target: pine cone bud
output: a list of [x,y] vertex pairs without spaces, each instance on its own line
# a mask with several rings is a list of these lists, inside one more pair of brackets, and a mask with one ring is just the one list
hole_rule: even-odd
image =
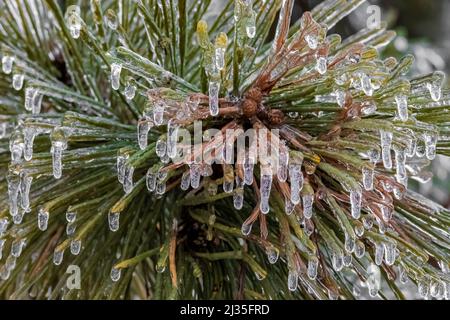
[[258,104],[260,104],[262,101],[262,94],[260,90],[256,88],[252,88],[247,91],[249,92],[246,92],[245,97],[246,99],[250,99],[254,101]]
[[272,109],[268,114],[268,118],[269,122],[273,125],[279,125],[283,123],[285,119],[284,113],[281,111],[277,109]]
[[254,100],[250,99],[244,99],[242,107],[243,113],[246,118],[250,118],[256,115],[257,111],[257,104]]

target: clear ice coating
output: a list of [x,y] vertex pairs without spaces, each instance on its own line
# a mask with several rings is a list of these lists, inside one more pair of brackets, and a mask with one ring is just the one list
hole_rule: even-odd
[[371,101],[366,101],[362,103],[361,112],[362,114],[367,116],[375,113],[377,109],[377,106],[375,102]]
[[380,265],[382,264],[384,255],[384,247],[383,243],[379,242],[376,242],[375,245],[375,254],[374,261],[375,259],[375,264],[379,266]]
[[43,231],[47,230],[49,218],[49,213],[44,208],[40,208],[37,219],[38,219],[38,228],[42,231]]
[[113,267],[111,271],[110,276],[112,281],[115,282],[119,281],[121,276],[121,269],[119,268],[115,268]]
[[395,153],[396,169],[396,177],[397,181],[401,183],[402,182],[407,178],[406,165],[406,156],[405,149],[404,149],[397,147],[395,148],[394,149]]
[[75,5],[71,5],[73,6],[69,6],[66,12],[66,23],[71,35],[74,39],[78,39],[80,36],[82,26],[81,25],[80,10],[79,6]]
[[3,73],[8,74],[9,74],[12,72],[13,64],[15,59],[13,56],[5,55],[2,58],[2,69]]
[[150,168],[147,172],[146,177],[146,184],[147,188],[150,192],[154,192],[156,189],[157,178],[157,174]]
[[261,168],[260,189],[261,198],[260,205],[260,209],[263,214],[267,214],[270,210],[269,201],[272,184],[272,170],[269,168]]
[[366,74],[364,73],[360,73],[361,88],[363,91],[367,96],[372,96],[373,94],[373,88],[370,77]]
[[301,165],[299,164],[290,164],[289,167],[289,175],[291,190],[291,197],[290,199],[292,203],[296,205],[300,203],[301,200],[300,195],[300,191],[302,190],[303,186],[303,174],[301,170]]
[[77,239],[73,239],[70,244],[70,250],[72,255],[78,255],[80,253],[81,249],[81,240]]
[[315,280],[317,276],[318,270],[319,260],[316,256],[312,256],[308,258],[307,275],[311,280]]
[[219,113],[219,99],[220,83],[217,81],[210,81],[209,84],[209,104],[210,114],[213,116],[217,116]]
[[362,179],[364,188],[366,191],[370,191],[373,190],[374,178],[374,170],[371,168],[367,167],[363,167],[362,170]]
[[25,161],[29,161],[32,159],[33,151],[33,145],[36,134],[37,136],[37,132],[35,129],[26,127],[23,131],[24,147],[23,153]]
[[120,87],[120,78],[122,69],[122,65],[117,63],[112,63],[111,66],[111,85],[113,90],[118,90]]
[[109,228],[112,232],[116,232],[119,230],[120,224],[120,213],[118,212],[110,212],[108,215],[108,220]]
[[350,190],[350,198],[351,210],[351,214],[354,219],[359,219],[361,214],[362,193],[362,191],[360,189]]
[[345,104],[346,96],[346,92],[343,90],[337,89],[339,90],[335,90],[334,94],[336,101],[337,104],[341,107],[343,107]]
[[313,213],[313,209],[314,195],[312,194],[304,194],[302,197],[303,210],[303,214],[306,219],[308,217],[311,218]]
[[319,40],[317,36],[312,34],[308,34],[305,36],[305,40],[309,48],[313,50],[316,50],[318,46],[319,42]]
[[125,173],[126,162],[129,156],[126,154],[118,154],[117,158],[116,167],[117,171],[118,181],[122,184],[124,183]]
[[385,130],[380,130],[380,136],[382,152],[382,156],[383,164],[386,169],[391,169],[392,167],[391,148],[393,136],[392,132],[384,131]]
[[24,170],[20,175],[20,187],[19,192],[20,190],[20,205],[25,212],[28,212],[30,209],[30,202],[29,197],[31,185],[33,178],[34,177],[29,176]]
[[63,260],[64,252],[63,250],[59,250],[55,249],[54,251],[53,258],[53,263],[57,266],[61,265],[61,264]]
[[167,126],[167,155],[172,159],[176,157],[177,155],[177,150],[178,134],[179,126],[176,124],[171,120],[169,120]]
[[426,84],[426,86],[429,91],[431,97],[433,101],[437,102],[441,99],[442,91],[442,80],[438,79],[435,80],[430,82]]
[[13,80],[12,84],[13,88],[17,91],[20,91],[23,87],[24,79],[24,75],[22,74],[16,74],[13,76]]
[[234,208],[237,210],[241,210],[243,206],[244,198],[244,189],[242,188],[236,188],[233,193],[233,200]]
[[243,166],[244,168],[244,184],[249,185],[251,185],[253,182],[254,177],[253,174],[254,169],[254,165],[250,158],[248,157],[245,158]]
[[34,114],[39,114],[41,110],[42,101],[44,96],[40,93],[39,89],[31,87],[27,87],[25,91],[25,102],[24,107],[27,111],[31,111]]
[[252,10],[251,14],[247,19],[245,27],[246,29],[246,33],[248,37],[248,38],[252,39],[255,37],[256,33],[256,16],[254,11]]
[[327,72],[328,66],[327,58],[322,56],[317,57],[316,66],[315,68],[318,73],[322,75],[323,75]]
[[387,265],[390,266],[394,265],[396,258],[396,244],[391,242],[387,242],[385,243],[384,244],[384,251],[385,257],[384,259]]
[[20,189],[20,177],[17,175],[13,174],[9,174],[7,177],[8,183],[8,191],[10,214],[12,216],[16,216],[18,213],[18,197]]
[[403,95],[398,95],[394,97],[397,105],[397,114],[399,119],[404,122],[408,120],[408,100],[407,96]]
[[366,285],[368,289],[369,293],[370,296],[373,297],[377,296],[380,289],[381,281],[381,273],[379,267],[376,265],[372,264],[368,267],[367,272],[367,274]]

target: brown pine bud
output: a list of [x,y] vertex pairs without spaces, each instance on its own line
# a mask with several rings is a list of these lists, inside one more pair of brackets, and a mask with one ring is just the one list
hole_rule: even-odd
[[242,107],[243,115],[247,118],[251,118],[256,115],[257,109],[257,103],[253,100],[249,99],[245,99],[243,102]]
[[275,109],[271,110],[270,110],[268,114],[268,118],[269,122],[273,125],[280,125],[284,122],[285,118],[284,114],[281,110]]
[[262,101],[262,94],[260,90],[256,88],[251,88],[246,92],[245,97],[246,99],[250,99],[254,101],[258,104],[260,104]]

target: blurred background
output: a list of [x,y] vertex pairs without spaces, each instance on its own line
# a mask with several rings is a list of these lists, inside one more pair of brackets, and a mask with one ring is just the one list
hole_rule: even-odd
[[[444,70],[448,76],[450,72],[450,0],[367,0],[367,3],[363,5],[336,26],[330,33],[338,33],[346,37],[366,27],[368,15],[367,10],[369,5],[378,5],[381,9],[381,20],[388,22],[389,29],[397,31],[398,37],[385,51],[385,55],[400,57],[410,52],[415,56],[416,60],[412,73],[417,74],[429,73],[436,70]],[[421,184],[411,181],[411,187],[423,194],[433,199],[445,207],[450,208],[450,158],[437,157],[429,169],[435,175],[429,182]],[[295,14],[298,18],[304,12],[313,8],[322,0],[296,0]],[[450,88],[449,76],[447,78],[447,88]]]

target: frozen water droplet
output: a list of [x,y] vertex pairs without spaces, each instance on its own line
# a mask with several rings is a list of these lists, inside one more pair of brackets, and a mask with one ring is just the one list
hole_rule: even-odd
[[346,96],[346,92],[342,90],[336,90],[334,93],[336,99],[336,103],[341,107],[343,107],[345,104]]
[[353,218],[355,219],[359,219],[361,214],[362,192],[361,191],[361,190],[351,190],[350,193],[351,213]]
[[392,167],[391,148],[393,135],[392,132],[388,132],[383,130],[380,130],[381,145],[382,151],[382,156],[383,164],[386,169],[391,169]]
[[122,184],[124,183],[125,172],[126,162],[129,156],[126,154],[119,154],[117,157],[117,162],[116,166],[117,170],[118,181]]
[[373,190],[374,174],[374,170],[370,168],[367,167],[363,167],[362,169],[363,183],[364,189],[368,191]]
[[178,132],[179,126],[176,124],[171,121],[173,120],[169,120],[168,122],[167,131],[167,155],[172,159],[174,159],[177,155],[177,150]]
[[344,257],[342,253],[340,252],[333,252],[332,255],[332,265],[334,270],[338,272],[339,271],[341,271],[343,267],[343,257]]
[[310,256],[308,260],[307,274],[308,276],[311,280],[315,280],[317,276],[318,271],[319,259],[315,256]]
[[6,241],[5,239],[0,239],[0,260],[2,259],[3,255],[3,251],[4,245]]
[[434,82],[427,83],[427,88],[433,101],[438,102],[441,98],[441,83],[433,81]]
[[377,105],[372,101],[366,101],[362,103],[361,108],[361,113],[366,116],[371,115],[375,113],[377,109]]
[[351,253],[354,252],[355,248],[355,245],[356,239],[355,239],[346,233],[345,234],[345,243],[344,248],[345,246],[345,250],[347,253]]
[[266,249],[266,253],[268,258],[268,260],[270,264],[274,264],[278,261],[279,255],[279,250],[276,248],[272,246],[271,246]]
[[160,100],[158,100],[155,104],[153,112],[153,118],[155,125],[157,125],[158,126],[163,124],[164,120],[164,114],[166,107],[164,101]]
[[[191,185],[192,188],[195,189],[199,188],[201,179],[201,169],[199,164],[195,164],[195,163],[190,165],[190,169]],[[224,183],[224,190],[226,189],[225,182]]]
[[313,209],[314,195],[310,194],[304,194],[302,197],[303,210],[303,214],[305,218],[309,219],[312,217],[313,213]]
[[388,243],[387,241],[384,245],[385,261],[388,266],[392,266],[395,262],[396,258],[396,244],[394,243]]
[[400,182],[407,178],[406,165],[406,158],[405,149],[402,149],[398,147],[393,148],[395,152],[396,168],[396,177],[398,182]]
[[247,185],[252,185],[253,183],[253,175],[254,165],[252,161],[249,160],[251,159],[246,158],[243,165],[244,169],[244,183]]
[[7,218],[3,218],[1,219],[0,220],[0,237],[5,233],[9,224],[9,222]]
[[425,279],[421,279],[423,280],[418,281],[418,292],[420,296],[424,298],[428,298],[430,291],[429,281]]
[[20,91],[23,87],[24,79],[24,75],[22,74],[15,74],[13,77],[13,81],[12,83],[13,87],[16,91]]
[[378,242],[376,243],[375,244],[375,264],[379,266],[380,265],[382,264],[384,255],[384,247],[383,243]]
[[285,199],[285,212],[287,215],[291,215],[293,212],[295,208],[295,206],[291,201],[290,199]]
[[185,191],[189,189],[191,180],[190,176],[190,172],[188,170],[184,172],[183,173],[181,180],[180,186],[183,191]]
[[137,88],[133,84],[129,82],[125,88],[124,90],[124,94],[127,100],[131,101],[132,100],[133,100],[136,94],[136,90]]
[[24,212],[19,212],[14,216],[13,217],[13,223],[16,225],[20,225],[22,223],[24,215]]
[[216,68],[220,71],[224,69],[225,67],[225,48],[219,47],[215,49],[215,58]]
[[112,281],[115,282],[119,281],[121,276],[121,269],[117,268],[112,268],[110,275]]
[[72,255],[78,255],[80,253],[81,249],[81,240],[77,239],[73,239],[70,244],[70,250]]
[[397,95],[395,98],[395,99],[397,106],[397,114],[400,120],[405,122],[406,121],[408,120],[408,101],[407,96],[403,95]]
[[372,264],[368,267],[367,272],[368,277],[367,275],[366,285],[368,289],[369,293],[370,296],[373,297],[377,296],[380,289],[381,279],[381,275],[379,267],[373,264]]
[[367,96],[372,96],[373,94],[373,88],[370,77],[367,74],[363,73],[360,75],[361,87],[362,89]]
[[256,33],[256,16],[254,11],[252,9],[251,15],[247,18],[246,27],[245,25],[246,31],[246,33],[249,38],[252,39],[255,37]]
[[18,198],[20,186],[20,177],[17,175],[13,174],[9,174],[7,177],[8,183],[8,192],[9,202],[10,212],[11,216],[14,216],[18,214]]
[[343,259],[343,265],[346,267],[350,267],[352,263],[352,257],[349,253],[349,255],[345,255]]
[[48,211],[47,211],[42,208],[41,208],[38,213],[38,228],[42,231],[48,230],[47,229],[48,225],[49,215]]
[[15,58],[16,57],[5,55],[2,58],[2,69],[3,73],[8,74],[10,74],[12,71],[13,65]]
[[210,81],[209,84],[209,102],[210,114],[213,116],[217,116],[219,113],[219,99],[220,83],[216,81]]
[[438,138],[436,134],[432,133],[428,133],[423,135],[425,146],[425,154],[428,160],[434,160],[436,156],[436,147],[438,140]]
[[64,143],[59,141],[52,141],[52,145],[51,149],[53,168],[53,175],[56,179],[60,179],[62,175],[62,152],[66,147]]
[[15,258],[19,258],[22,253],[23,249],[24,248],[26,244],[26,240],[24,239],[18,239],[14,241],[13,242],[11,245],[11,256]]
[[165,140],[158,140],[156,146],[156,155],[161,158],[165,156],[167,151],[167,144]]
[[24,211],[29,211],[30,203],[29,196],[31,185],[33,179],[34,178],[26,174],[26,172],[22,172],[20,175],[20,194],[21,206]]
[[81,25],[80,10],[79,6],[75,5],[74,5],[67,7],[66,16],[66,23],[71,35],[74,39],[78,39],[80,36],[82,26]]
[[147,148],[148,142],[148,134],[150,129],[150,125],[147,119],[141,119],[138,123],[137,128],[138,134],[137,132],[138,138],[138,144],[141,150],[143,150]]
[[288,277],[288,289],[293,292],[297,290],[298,284],[298,275],[297,271],[293,270],[289,270]]
[[117,232],[119,230],[120,224],[120,212],[110,212],[108,216],[109,229],[113,232]]
[[74,235],[76,230],[76,224],[74,223],[68,223],[66,227],[66,235],[70,237]]
[[266,168],[262,167],[261,170],[260,186],[261,200],[260,205],[260,209],[263,214],[267,214],[270,210],[269,201],[271,191],[272,183],[272,171],[270,168]]
[[235,209],[240,210],[241,210],[243,206],[244,196],[244,189],[242,188],[238,188],[234,190],[233,197],[233,201]]
[[53,263],[57,266],[61,265],[62,261],[63,261],[64,251],[62,250],[57,250],[55,249],[53,257]]

